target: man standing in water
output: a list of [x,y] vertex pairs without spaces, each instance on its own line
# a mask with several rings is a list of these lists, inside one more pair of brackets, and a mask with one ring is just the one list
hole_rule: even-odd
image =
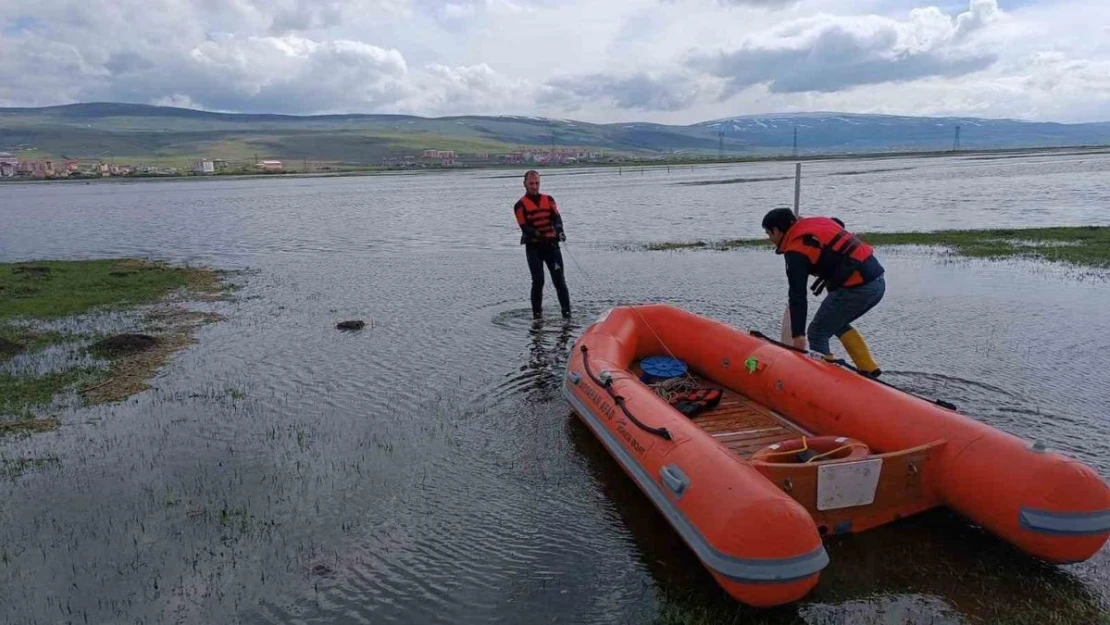
[[560,305],[563,318],[569,318],[571,314],[569,295],[564,276],[564,266],[558,242],[566,240],[561,217],[553,197],[540,193],[540,174],[533,169],[524,174],[524,185],[526,192],[514,205],[514,213],[522,234],[520,243],[525,246],[526,256],[531,278],[531,305],[534,320],[542,319],[542,303],[544,283],[544,264],[550,272]]
[[[798,218],[789,208],[773,209],[765,215],[762,225],[777,254],[784,255],[789,286],[790,336],[795,347],[805,349],[807,335],[811,349],[833,360],[829,343],[832,336],[838,336],[859,372],[875,377],[882,373],[863,338],[851,324],[881,301],[885,293],[884,269],[875,256],[871,247],[846,230],[840,220],[823,217]],[[806,281],[808,275],[816,275],[812,290],[816,296],[825,288],[829,292],[816,313],[806,333]]]

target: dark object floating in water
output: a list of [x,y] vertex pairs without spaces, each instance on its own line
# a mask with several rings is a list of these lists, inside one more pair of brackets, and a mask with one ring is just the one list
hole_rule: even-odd
[[349,320],[347,321],[343,321],[337,324],[337,329],[344,330],[360,330],[365,326],[365,322],[361,320]]
[[102,355],[113,356],[129,354],[144,351],[158,345],[158,339],[152,336],[143,334],[118,334],[99,341],[90,346],[90,351]]
[[318,563],[313,566],[311,570],[312,574],[319,576],[331,575],[331,574],[335,573],[335,570],[327,564]]

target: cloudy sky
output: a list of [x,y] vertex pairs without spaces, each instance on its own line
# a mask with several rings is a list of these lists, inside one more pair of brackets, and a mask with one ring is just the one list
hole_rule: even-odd
[[38,0],[0,3],[0,106],[36,106],[88,101],[118,101],[185,106],[215,111],[295,113],[511,114],[569,118],[602,122],[630,120],[687,123],[735,115],[809,110],[996,117],[1059,121],[1110,121],[1110,3],[1103,0],[819,0]]

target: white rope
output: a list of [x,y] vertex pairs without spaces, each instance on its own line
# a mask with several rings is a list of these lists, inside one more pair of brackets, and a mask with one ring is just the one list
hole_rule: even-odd
[[[679,360],[654,329],[647,321],[640,312],[633,307],[631,309],[640,319],[649,330],[671,358],[675,360]],[[567,251],[572,261],[580,272],[586,277],[587,281],[592,283],[593,279],[589,275],[583,268],[569,248],[567,247]],[[688,384],[692,385],[692,388],[687,390],[692,390],[700,387],[696,379],[691,375],[688,370],[683,374]],[[567,244],[564,240],[563,245]],[[675,380],[680,378],[671,378]]]
[[656,383],[649,384],[655,391],[658,394],[670,403],[677,394],[688,391],[698,390],[700,386],[691,376],[670,378]]

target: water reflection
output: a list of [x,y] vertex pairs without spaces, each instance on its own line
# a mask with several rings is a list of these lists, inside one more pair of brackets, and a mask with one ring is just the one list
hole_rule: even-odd
[[[819,624],[894,624],[913,623],[961,624],[973,619],[1023,622],[1032,617],[1036,622],[1095,623],[1110,607],[1088,584],[1067,569],[1036,560],[945,508],[938,508],[861,534],[829,537],[824,542],[831,558],[817,587],[800,603],[768,609],[754,609],[738,604],[721,589],[692,552],[587,427],[574,415],[568,417],[567,431],[576,451],[585,458],[605,512],[613,521],[611,531],[625,535],[637,558],[636,567],[649,572],[660,600],[659,613],[684,623],[682,615],[699,615],[707,622],[756,622],[768,625]],[[869,597],[865,603],[854,599],[862,596]]]
[[[141,255],[249,269],[238,300],[218,309],[228,320],[208,327],[153,380],[154,389],[116,405],[58,410],[62,428],[44,436],[0,439],[0,464],[24,469],[0,482],[0,591],[0,622],[336,622],[682,622],[668,605],[688,606],[711,622],[876,623],[895,613],[910,623],[976,621],[996,610],[1034,622],[1093,614],[1099,592],[1110,602],[1110,547],[1080,566],[1042,567],[948,513],[930,513],[863,535],[830,539],[832,561],[814,595],[794,607],[758,614],[737,607],[563,400],[559,386],[569,350],[585,326],[614,305],[662,300],[746,329],[776,334],[785,297],[781,258],[765,251],[644,253],[608,251],[610,245],[757,235],[763,208],[793,196],[791,180],[679,187],[675,182],[780,177],[782,164],[759,164],[553,177],[554,192],[577,238],[568,263],[576,317],[531,325],[527,280],[508,207],[491,209],[491,198],[514,199],[519,183],[471,174],[378,178],[5,187],[0,197],[0,258]],[[882,307],[869,314],[867,337],[897,387],[953,402],[975,418],[1074,455],[1110,476],[1108,338],[1088,330],[1108,323],[1110,295],[1103,282],[1083,281],[1062,269],[928,257],[904,250],[884,253],[892,287]],[[1110,157],[1081,164],[963,163],[957,159],[905,159],[897,171],[858,173],[872,165],[847,162],[806,164],[803,196],[867,230],[1033,224],[1094,223],[1104,220]],[[334,321],[357,317],[375,320],[371,331],[340,334]],[[448,202],[455,208],[445,214],[411,209]]]
[[574,327],[571,321],[565,320],[553,330],[542,323],[534,323],[529,329],[530,345],[528,362],[525,366],[530,383],[527,397],[528,401],[539,403],[553,401],[561,396],[559,390],[569,351]]

